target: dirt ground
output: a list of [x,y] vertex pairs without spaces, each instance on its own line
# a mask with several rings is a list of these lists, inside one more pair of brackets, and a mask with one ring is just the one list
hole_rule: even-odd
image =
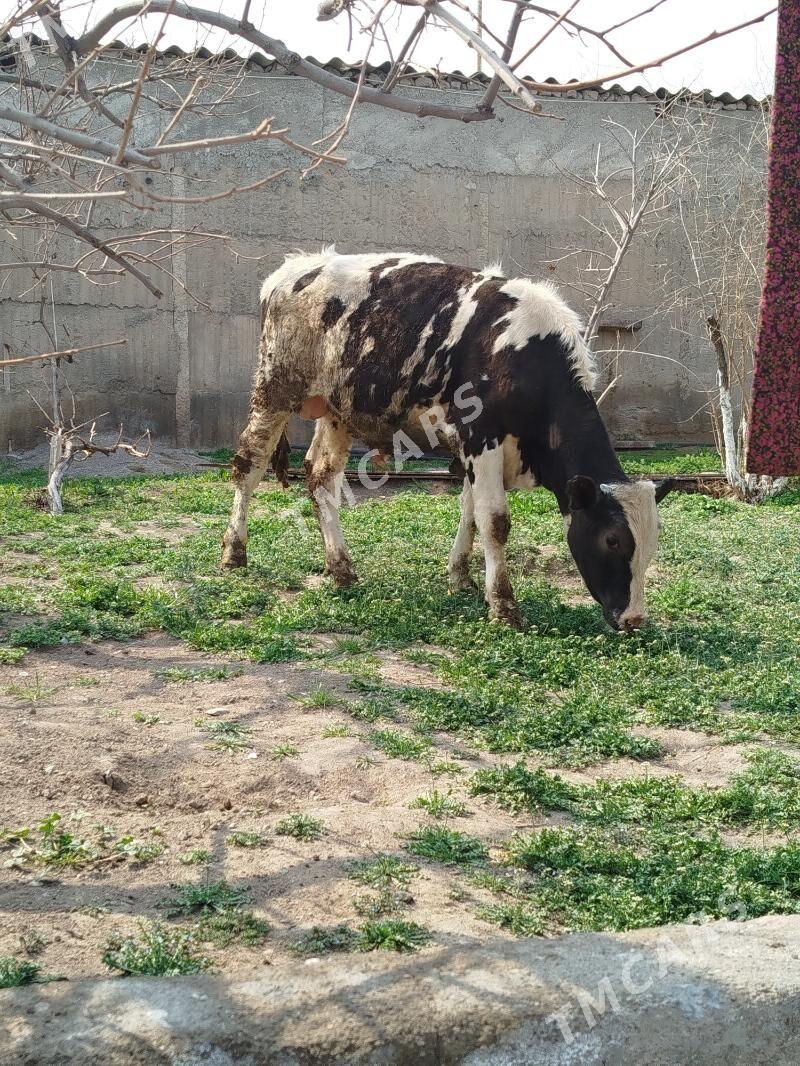
[[[313,708],[300,701],[320,687],[350,699],[349,679],[333,670],[299,664],[228,663],[242,672],[223,681],[167,682],[156,673],[166,668],[220,665],[222,658],[197,652],[172,637],[160,633],[124,644],[110,642],[31,652],[20,666],[0,667],[0,693],[36,686],[40,698],[0,695],[0,826],[32,825],[57,810],[71,829],[70,815],[83,814],[77,830],[84,836],[98,824],[114,826],[115,832],[164,843],[163,855],[147,864],[126,859],[100,862],[78,869],[0,868],[0,954],[19,953],[23,937],[40,939],[43,971],[72,977],[103,974],[102,952],[111,934],[135,932],[139,921],[164,918],[159,903],[172,894],[171,885],[201,881],[202,869],[182,864],[178,857],[201,847],[214,854],[209,876],[252,891],[254,912],[271,923],[271,934],[261,947],[208,948],[206,952],[222,972],[249,973],[287,954],[299,935],[312,926],[359,922],[352,901],[367,890],[347,877],[347,862],[387,852],[403,857],[402,836],[428,821],[424,811],[409,809],[409,802],[435,787],[464,800],[469,813],[447,824],[487,840],[500,842],[518,830],[563,822],[562,816],[513,816],[467,794],[466,781],[476,769],[505,760],[485,754],[463,762],[463,774],[436,778],[424,763],[387,758],[365,739],[371,726],[353,719],[343,707]],[[422,863],[403,916],[432,928],[439,943],[458,936],[497,937],[498,931],[474,915],[484,894],[448,868]],[[689,783],[723,784],[744,765],[736,749],[689,730],[657,730],[669,754],[647,771],[655,774],[684,773]],[[240,722],[252,728],[252,746],[232,754],[212,749],[195,722],[199,717]],[[320,841],[304,842],[274,833],[277,821],[294,812],[322,818],[328,831]],[[385,680],[397,684],[439,684],[424,668],[387,653],[380,670]],[[232,847],[226,840],[233,830],[257,831],[268,838],[265,847]],[[642,765],[622,760],[589,771],[586,776],[640,774]],[[439,758],[460,754],[452,736],[434,737]],[[277,760],[272,751],[279,744],[296,746],[299,754]],[[347,727],[349,736],[322,735],[334,727]]]

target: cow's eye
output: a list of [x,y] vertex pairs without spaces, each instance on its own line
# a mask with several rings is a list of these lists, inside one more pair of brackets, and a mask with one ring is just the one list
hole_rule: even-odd
[[612,534],[608,534],[606,538],[606,543],[608,548],[613,550],[618,548],[620,543],[618,537]]

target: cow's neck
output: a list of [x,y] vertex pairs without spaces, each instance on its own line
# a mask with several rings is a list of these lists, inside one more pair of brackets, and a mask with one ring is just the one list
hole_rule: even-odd
[[597,483],[625,482],[629,480],[623,471],[593,397],[582,390],[570,389],[549,409],[547,420],[547,433],[539,445],[539,481],[556,495],[562,512],[566,512],[566,485],[569,479],[577,475],[591,476]]

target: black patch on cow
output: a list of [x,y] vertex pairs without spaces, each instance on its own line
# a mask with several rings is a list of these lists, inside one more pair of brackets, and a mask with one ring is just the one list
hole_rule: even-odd
[[474,485],[475,481],[475,476],[473,463],[471,461],[467,463],[466,473],[471,485]]
[[[442,390],[448,363],[439,355],[457,310],[459,290],[473,279],[475,273],[464,268],[439,263],[411,263],[382,273],[399,261],[386,260],[372,268],[370,293],[351,314],[348,320],[348,334],[342,358],[347,374],[345,384],[355,413],[375,416],[386,412],[395,393],[400,390],[405,410],[434,402]],[[420,345],[423,332],[429,325],[430,329],[418,364],[413,369],[404,371],[403,366]]]
[[296,294],[302,291],[315,281],[322,271],[324,267],[320,266],[310,271],[298,278],[293,287],[292,292]]
[[242,476],[248,474],[252,468],[252,460],[244,455],[237,453],[233,458],[231,462],[232,467],[235,473]]
[[448,468],[448,472],[453,476],[463,480],[466,475],[466,471],[462,460],[456,456],[451,461]]
[[346,306],[340,298],[334,296],[328,299],[323,310],[322,317],[322,324],[324,329],[329,329],[337,323],[346,310]]
[[491,528],[494,541],[501,545],[507,544],[511,529],[511,524],[510,517],[505,513],[495,513],[492,517]]
[[618,500],[598,487],[598,491],[586,504],[570,510],[570,521],[567,537],[570,548],[579,570],[591,594],[601,605],[609,623],[616,626],[618,618],[629,606],[632,575],[631,562],[635,549],[635,541],[622,507]]

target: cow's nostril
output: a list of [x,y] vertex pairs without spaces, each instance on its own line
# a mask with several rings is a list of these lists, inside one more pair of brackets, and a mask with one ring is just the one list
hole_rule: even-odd
[[623,621],[623,626],[627,632],[631,632],[642,627],[645,621],[645,616],[640,614],[627,616]]

